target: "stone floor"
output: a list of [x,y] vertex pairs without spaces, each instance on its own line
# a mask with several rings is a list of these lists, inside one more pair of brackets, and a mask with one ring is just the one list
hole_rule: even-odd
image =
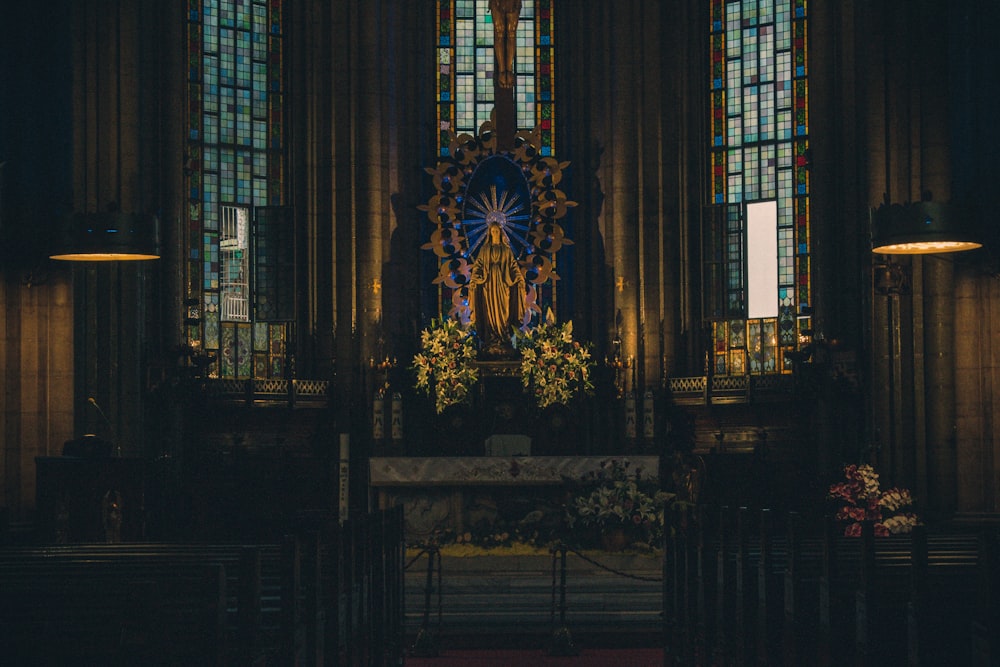
[[552,555],[511,555],[441,556],[440,585],[435,570],[428,605],[426,556],[414,559],[406,573],[406,630],[414,640],[423,627],[439,648],[511,648],[540,649],[548,647],[557,631],[568,632],[574,643],[583,648],[634,646],[656,646],[662,623],[662,596],[661,561],[658,555],[589,551],[567,553],[565,575],[565,611],[560,606],[562,595],[560,562],[557,557],[554,579]]
[[456,650],[445,652],[438,656],[428,658],[408,657],[405,664],[409,667],[659,667],[664,665],[663,650],[654,648],[635,648],[631,649],[585,649],[575,656],[553,656],[544,651],[498,649],[488,650]]

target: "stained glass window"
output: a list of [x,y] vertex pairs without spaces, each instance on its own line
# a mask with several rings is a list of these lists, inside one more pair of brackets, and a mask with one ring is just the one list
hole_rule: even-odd
[[[710,223],[720,226],[705,237],[714,238],[716,258],[706,263],[707,287],[719,290],[717,298],[710,298],[706,314],[713,321],[714,373],[722,374],[790,372],[781,352],[796,349],[810,328],[811,297],[809,228],[807,0],[711,0],[710,159],[711,204],[726,211],[710,218]],[[747,258],[744,217],[748,203],[774,201],[777,207],[777,302],[773,317],[747,319],[745,296],[748,273],[754,269]]]
[[289,323],[255,323],[256,315],[251,299],[253,227],[252,216],[258,207],[282,205],[283,147],[282,0],[188,0],[188,130],[185,170],[189,201],[187,215],[190,244],[186,267],[187,317],[187,339],[192,346],[212,354],[217,360],[208,368],[212,377],[273,377],[284,372],[284,344]]
[[[477,134],[480,126],[489,119],[494,103],[494,78],[493,27],[488,0],[438,0],[438,28],[437,51],[438,78],[437,99],[438,121],[440,132],[439,155],[448,155],[448,132]],[[552,14],[552,0],[523,0],[516,35],[515,74],[515,121],[517,130],[531,130],[538,126],[541,131],[541,153],[546,156],[554,154],[554,48]]]

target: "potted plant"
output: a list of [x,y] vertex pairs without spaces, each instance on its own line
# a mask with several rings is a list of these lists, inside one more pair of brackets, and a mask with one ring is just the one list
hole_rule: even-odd
[[675,495],[660,490],[652,478],[644,477],[640,468],[632,468],[628,458],[612,458],[601,461],[599,470],[589,474],[581,481],[582,491],[567,504],[567,522],[570,529],[593,528],[599,535],[603,546],[609,550],[620,550],[634,543],[654,544],[662,535],[664,506]]
[[918,516],[909,510],[914,502],[909,490],[904,488],[892,488],[886,491],[880,489],[879,476],[871,465],[865,464],[860,465],[850,464],[843,467],[845,481],[832,484],[828,491],[828,498],[839,502],[840,506],[835,513],[835,518],[845,524],[844,535],[852,537],[861,536],[862,522],[869,521],[873,522],[875,536],[886,536],[890,534],[909,533],[918,522]]

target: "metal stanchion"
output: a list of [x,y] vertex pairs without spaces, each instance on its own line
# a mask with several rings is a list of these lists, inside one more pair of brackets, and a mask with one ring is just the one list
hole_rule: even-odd
[[436,547],[428,547],[426,552],[428,556],[428,560],[425,589],[425,605],[422,624],[417,634],[413,645],[410,650],[410,655],[417,657],[435,657],[439,655],[437,640],[430,628],[431,597],[434,590],[434,583],[435,559],[438,564],[438,625],[440,626],[441,615],[440,570],[440,554]]
[[[567,547],[561,543],[557,546],[552,548],[552,604],[551,617],[554,625],[552,640],[549,651],[549,655],[558,656],[574,656],[579,654],[579,650],[574,644],[571,632],[566,624],[566,579]],[[556,553],[559,553],[560,571],[559,600],[559,626],[555,628],[556,588]]]

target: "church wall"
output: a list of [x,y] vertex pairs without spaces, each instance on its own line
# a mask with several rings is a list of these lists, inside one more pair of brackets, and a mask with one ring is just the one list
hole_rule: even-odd
[[[668,94],[682,85],[672,81],[687,53],[667,50],[669,11],[656,3],[626,2],[614,6],[556,7],[570,12],[559,56],[563,63],[580,63],[579,67],[564,65],[563,103],[560,109],[564,130],[559,157],[570,160],[574,191],[568,194],[581,204],[572,214],[578,231],[574,237],[577,269],[574,279],[574,305],[591,324],[593,337],[600,350],[620,336],[623,356],[635,364],[628,374],[628,389],[659,388],[667,355],[672,358],[679,315],[678,300],[666,298],[676,293],[681,252],[676,234],[679,200],[676,170],[670,150],[677,150],[677,127],[682,108],[670,106],[677,98]],[[594,94],[604,88],[608,94]]]
[[[810,4],[809,56],[811,220],[811,248],[813,275],[814,338],[828,341],[831,352],[841,351],[861,361],[870,344],[863,325],[872,304],[865,268],[869,258],[864,198],[867,191],[866,127],[855,112],[864,94],[863,81],[854,76],[867,57],[858,52],[863,41],[857,28],[861,20],[857,2],[819,2]],[[856,460],[867,445],[868,422],[862,383],[847,391],[826,391],[802,415],[810,424],[810,436],[797,443],[813,461],[815,474],[825,481],[839,476],[839,467],[846,461]]]
[[10,523],[20,525],[32,520],[35,501],[35,457],[61,454],[62,444],[74,434],[72,285],[67,275],[48,265],[46,246],[71,196],[71,116],[69,107],[71,74],[70,25],[67,8],[18,6],[4,9],[4,39],[0,40],[0,59],[5,65],[0,81],[0,385],[0,536]]
[[[888,192],[893,201],[916,200],[926,188],[941,200],[964,188],[982,198],[996,183],[997,132],[988,113],[968,113],[956,140],[955,109],[945,104],[955,73],[932,65],[943,46],[934,29],[944,14],[950,21],[997,14],[986,0],[905,2],[811,2],[810,67],[815,330],[855,353],[861,380],[854,393],[825,392],[795,418],[815,436],[796,453],[810,459],[818,476],[834,474],[841,463],[867,456],[879,464],[885,482],[910,486],[929,510],[995,513],[1000,493],[996,332],[1000,310],[995,254],[904,260],[911,290],[903,297],[883,297],[872,291],[867,214]],[[185,232],[178,223],[186,206],[183,182],[184,89],[183,6],[63,2],[77,29],[76,152],[65,146],[59,159],[73,173],[67,206],[96,209],[112,203],[162,215],[165,256],[155,267],[51,269],[44,274],[4,258],[0,350],[3,366],[3,502],[18,519],[28,517],[33,506],[34,455],[56,453],[71,436],[106,427],[87,403],[95,396],[131,455],[172,450],[193,426],[158,427],[175,422],[146,390],[146,367],[169,363],[170,349],[182,340]],[[298,373],[333,381],[333,419],[323,427],[367,432],[371,392],[382,380],[369,364],[383,355],[397,358],[389,381],[410,390],[408,366],[419,329],[433,313],[421,244],[428,234],[426,219],[415,207],[428,199],[429,179],[423,168],[434,163],[433,3],[305,1],[288,3],[288,204],[294,208],[301,243]],[[700,226],[705,193],[706,3],[690,0],[680,3],[580,3],[556,2],[559,45],[557,158],[570,161],[565,191],[579,205],[572,210],[572,311],[564,313],[604,359],[620,329],[624,356],[636,359],[635,388],[660,387],[665,376],[702,375],[704,356],[700,317]],[[977,74],[955,97],[969,108],[995,106],[997,85],[988,83],[997,63],[978,27],[967,25]],[[593,423],[617,434],[615,396],[604,396]],[[0,227],[5,235],[18,224],[5,200]],[[995,226],[991,203],[979,209],[984,226]],[[26,102],[16,120],[33,115]]]
[[433,85],[433,7],[424,3],[339,3],[309,2],[293,7],[292,46],[300,67],[290,69],[292,110],[303,140],[292,142],[291,202],[306,231],[305,282],[309,294],[303,314],[308,356],[306,368],[336,378],[334,391],[339,423],[364,428],[374,380],[370,363],[390,357],[405,364],[413,352],[413,339],[424,318],[435,315],[422,300],[424,281],[419,247],[426,231],[416,206],[426,200],[424,167],[434,163]]
[[951,73],[949,88],[955,124],[952,131],[953,149],[954,192],[970,203],[969,223],[985,240],[987,248],[955,261],[955,315],[956,419],[952,454],[956,460],[957,508],[959,512],[997,512],[1000,508],[1000,429],[997,418],[1000,372],[998,368],[997,333],[1000,291],[997,280],[1000,233],[994,202],[990,196],[1000,176],[1000,167],[995,158],[1000,141],[1000,129],[994,119],[994,111],[1000,103],[1000,83],[993,74],[1000,65],[1000,54],[993,46],[992,29],[1000,19],[1000,6],[985,0],[964,0],[956,4],[958,19],[952,26],[954,38],[950,55],[956,66]]
[[[901,295],[879,295],[872,287],[870,269],[886,257],[867,257],[867,209],[888,200],[896,203],[916,201],[930,193],[937,202],[964,196],[970,185],[990,181],[983,157],[991,149],[961,144],[962,127],[991,94],[981,78],[961,95],[948,95],[982,54],[970,56],[966,47],[981,42],[961,34],[961,25],[978,20],[986,7],[980,3],[910,3],[903,12],[895,2],[851,4],[837,7],[836,30],[823,29],[834,24],[827,3],[812,3],[812,121],[816,266],[823,287],[816,292],[819,327],[832,325],[831,313],[849,314],[850,299],[837,296],[845,277],[835,254],[851,252],[848,245],[839,245],[829,231],[839,221],[828,216],[838,210],[858,220],[860,285],[859,303],[865,303],[861,326],[843,328],[860,342],[862,369],[867,375],[864,409],[869,415],[856,454],[877,464],[886,483],[910,486],[925,510],[934,515],[946,514],[995,487],[992,457],[994,434],[974,414],[990,422],[989,388],[996,382],[995,373],[981,365],[968,374],[968,343],[979,356],[989,345],[980,328],[991,307],[974,316],[966,300],[972,292],[989,300],[984,267],[988,252],[893,259],[902,269],[907,284]],[[818,98],[827,89],[820,71],[829,71],[841,102],[833,101],[834,117],[839,104],[849,111],[833,136],[825,135],[827,105]],[[833,159],[841,174],[828,173],[826,140],[835,138]],[[990,471],[967,481],[971,469],[985,463]],[[834,55],[831,71],[823,59]],[[861,185],[855,198],[853,183]],[[821,241],[836,241],[827,248]]]

